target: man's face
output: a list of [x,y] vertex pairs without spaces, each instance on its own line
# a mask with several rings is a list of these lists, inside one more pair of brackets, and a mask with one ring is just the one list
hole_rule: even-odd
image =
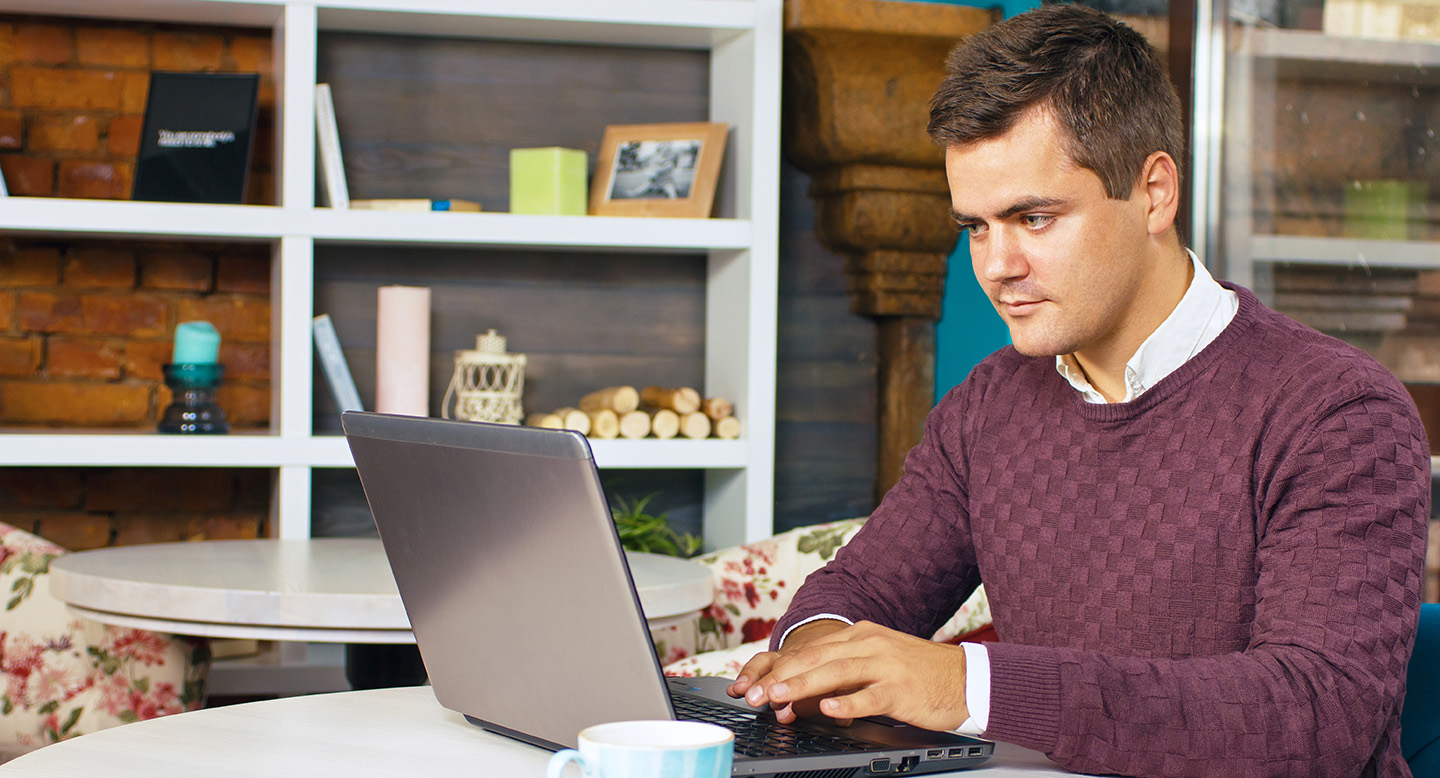
[[1060,130],[1044,110],[1032,110],[1005,136],[947,149],[946,168],[956,221],[969,238],[974,273],[1008,327],[1015,349],[1031,357],[1075,353],[1096,358],[1119,355],[1122,363],[1157,324],[1145,303],[1147,287],[1154,284],[1154,258],[1146,254],[1149,241],[1146,213],[1149,200],[1143,188],[1137,187],[1128,200],[1108,199],[1099,176],[1074,164],[1062,149]]

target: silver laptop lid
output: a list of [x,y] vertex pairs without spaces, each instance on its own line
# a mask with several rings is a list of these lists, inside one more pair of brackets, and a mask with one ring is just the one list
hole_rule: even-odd
[[347,411],[341,422],[438,702],[488,727],[539,745],[574,747],[579,730],[604,721],[674,717],[662,676],[585,437],[573,432]]

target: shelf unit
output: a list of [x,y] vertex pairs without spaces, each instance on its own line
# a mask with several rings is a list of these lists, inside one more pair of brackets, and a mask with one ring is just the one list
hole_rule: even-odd
[[1213,67],[1198,66],[1195,93],[1203,102],[1196,111],[1198,169],[1194,178],[1195,223],[1204,231],[1196,239],[1208,264],[1230,280],[1251,288],[1265,288],[1264,277],[1272,265],[1279,262],[1353,267],[1440,268],[1440,244],[1422,240],[1371,240],[1351,238],[1274,235],[1255,231],[1256,198],[1265,199],[1268,193],[1255,191],[1252,149],[1257,139],[1267,140],[1275,135],[1275,81],[1293,79],[1345,87],[1401,85],[1428,91],[1440,86],[1440,43],[1370,39],[1330,35],[1313,31],[1260,28],[1217,21],[1226,10],[1219,3],[1216,22],[1207,28],[1202,18],[1197,51],[1212,52]]
[[[583,251],[611,255],[658,252],[693,255],[707,266],[703,392],[733,399],[746,426],[743,439],[732,441],[593,441],[601,468],[704,469],[704,535],[709,548],[757,539],[772,533],[775,410],[781,0],[528,0],[523,4],[505,0],[131,0],[0,0],[0,12],[268,28],[274,31],[277,84],[277,207],[9,198],[0,210],[0,234],[249,242],[272,245],[272,414],[268,433],[203,437],[165,436],[132,432],[0,430],[0,466],[265,467],[278,472],[271,527],[277,538],[302,538],[311,535],[311,469],[354,466],[342,438],[313,431],[312,319],[316,246],[355,244]],[[330,31],[691,49],[709,52],[710,62],[709,119],[732,125],[726,156],[735,219],[640,219],[482,214],[364,213],[315,208],[314,90],[319,35]]]

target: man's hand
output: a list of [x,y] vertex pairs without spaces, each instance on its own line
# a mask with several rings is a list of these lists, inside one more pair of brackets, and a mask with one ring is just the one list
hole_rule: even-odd
[[940,731],[956,730],[969,716],[965,698],[966,673],[963,648],[936,643],[865,622],[849,626],[837,621],[817,621],[792,631],[780,652],[764,652],[747,663],[727,692],[757,706],[769,702],[779,720],[786,723],[815,711],[844,723],[865,716],[884,715],[923,728]]

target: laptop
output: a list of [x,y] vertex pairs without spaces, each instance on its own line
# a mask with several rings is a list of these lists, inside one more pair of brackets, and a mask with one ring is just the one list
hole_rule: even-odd
[[437,701],[484,729],[550,749],[575,746],[580,729],[616,720],[690,718],[712,720],[737,732],[733,775],[835,778],[947,771],[975,767],[991,755],[992,742],[920,729],[882,718],[839,727],[820,719],[780,724],[767,708],[755,709],[726,695],[723,678],[666,678],[662,673],[586,438],[575,432],[349,411],[342,415],[343,428]]

